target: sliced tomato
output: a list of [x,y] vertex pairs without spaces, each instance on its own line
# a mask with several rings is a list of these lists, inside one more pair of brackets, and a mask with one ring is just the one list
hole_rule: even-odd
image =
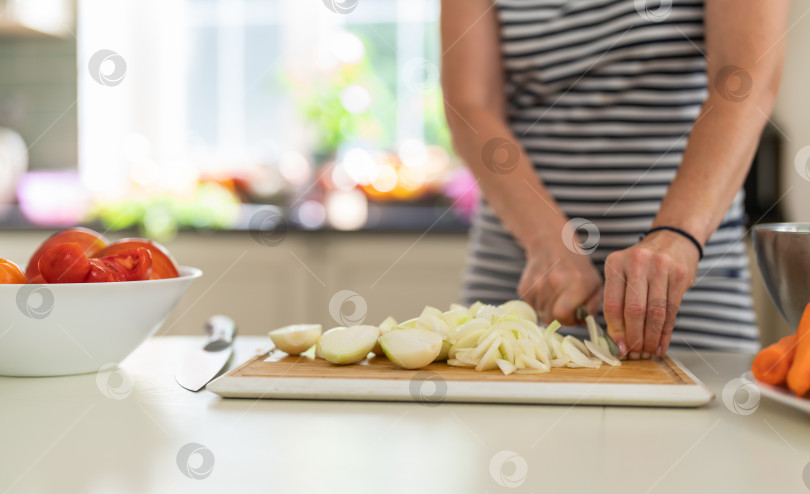
[[152,274],[153,264],[152,257],[150,251],[144,248],[136,248],[113,255],[97,258],[89,259],[90,269],[85,282],[137,281],[148,280]]
[[40,272],[40,274],[35,275],[35,277],[28,279],[28,284],[43,284],[47,283],[43,277]]
[[85,281],[87,283],[94,283],[113,282],[117,281],[115,277],[115,273],[108,267],[97,259],[90,259],[90,269]]
[[39,264],[41,275],[47,283],[88,283],[149,280],[152,272],[152,259],[151,254],[147,249],[141,248],[133,249],[114,255],[98,258],[88,259],[78,244],[74,243],[56,245],[48,250],[41,258]]
[[89,272],[90,268],[89,260],[85,254],[83,248],[75,242],[54,245],[44,253],[39,260],[38,265],[38,271],[47,283],[83,283]]
[[174,278],[179,277],[179,273],[177,265],[165,247],[157,243],[146,239],[136,238],[129,238],[114,242],[97,253],[94,257],[99,257],[120,254],[133,249],[144,248],[150,252],[152,257],[152,273],[150,279],[157,279]]
[[14,262],[3,259],[0,259],[0,284],[23,284],[27,283],[27,278],[20,268]]
[[103,236],[92,230],[85,228],[73,228],[57,232],[43,242],[30,259],[25,271],[26,276],[30,280],[35,279],[39,273],[39,262],[42,256],[51,248],[57,245],[67,243],[75,243],[80,246],[82,250],[87,256],[92,257],[109,243]]

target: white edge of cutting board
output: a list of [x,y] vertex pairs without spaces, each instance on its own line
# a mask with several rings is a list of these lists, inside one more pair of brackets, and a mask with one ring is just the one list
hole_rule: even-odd
[[[683,371],[693,379],[696,384],[684,385],[669,384],[663,385],[638,384],[592,383],[507,382],[477,381],[446,381],[446,394],[435,402],[554,404],[563,405],[621,405],[642,406],[697,407],[709,403],[715,396],[690,372],[675,360]],[[332,400],[386,401],[416,401],[410,391],[410,380],[354,379],[331,379],[260,377],[233,377],[224,375],[208,384],[207,389],[223,397],[233,398],[299,399]]]

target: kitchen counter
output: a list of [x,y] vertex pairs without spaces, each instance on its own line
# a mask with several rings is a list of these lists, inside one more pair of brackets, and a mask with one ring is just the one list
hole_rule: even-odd
[[[723,388],[749,367],[752,356],[703,352],[673,353],[718,396],[710,405],[699,409],[666,409],[619,407],[437,404],[250,400],[224,400],[205,390],[195,394],[178,387],[171,371],[180,352],[201,345],[200,337],[162,337],[149,340],[120,365],[116,373],[52,378],[0,378],[0,434],[4,446],[0,452],[0,493],[77,492],[85,493],[364,492],[454,493],[517,492],[669,492],[798,493],[810,491],[810,416],[763,397],[748,415],[736,414],[722,402]],[[263,337],[238,337],[234,365],[250,357],[267,342]],[[737,402],[747,401],[741,390]]]

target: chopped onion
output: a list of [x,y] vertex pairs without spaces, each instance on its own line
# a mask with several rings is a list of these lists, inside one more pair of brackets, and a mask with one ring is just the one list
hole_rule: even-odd
[[455,309],[447,311],[442,314],[442,317],[447,324],[451,328],[457,328],[468,321],[472,320],[472,317],[467,309],[463,308],[464,309]]
[[536,312],[528,303],[513,299],[498,306],[476,302],[468,308],[454,303],[445,313],[432,306],[426,306],[418,317],[399,323],[392,317],[386,318],[379,327],[361,326],[346,328],[335,328],[323,334],[315,350],[316,355],[334,363],[352,363],[363,359],[370,350],[377,355],[384,354],[398,366],[410,369],[421,368],[435,361],[446,360],[449,365],[474,368],[478,371],[499,369],[504,373],[534,374],[548,372],[553,368],[566,367],[598,368],[601,364],[620,365],[619,361],[610,355],[605,340],[591,331],[591,340],[584,341],[556,333],[561,326],[557,320],[547,326],[539,325]]
[[[323,334],[318,345],[318,349],[325,360],[335,364],[349,364],[361,361],[372,351],[381,332],[376,326],[362,325],[341,328],[336,328]],[[393,331],[386,334],[393,334]]]
[[407,369],[414,369],[423,367],[434,361],[440,353],[442,346],[442,339],[440,335],[432,331],[421,329],[404,329],[389,332],[380,337],[380,344],[387,357],[397,366]]
[[517,370],[517,367],[511,362],[507,360],[501,359],[497,359],[496,362],[498,366],[505,375],[509,375]]
[[269,332],[269,337],[278,349],[290,355],[298,355],[305,351],[317,343],[321,336],[322,328],[321,324],[295,324],[273,330]]
[[599,367],[599,363],[592,360],[586,355],[580,351],[575,342],[580,341],[570,336],[566,336],[563,340],[561,347],[562,351],[572,360],[567,365],[571,366],[571,364],[582,367],[593,368]]
[[443,319],[440,312],[438,316],[431,313],[423,313],[418,319],[416,328],[425,329],[435,332],[442,336],[443,338],[447,338],[450,333],[450,327],[447,322]]
[[[319,343],[315,345],[315,357],[326,360],[322,352],[321,347],[320,341],[319,339]],[[328,330],[323,333],[320,338],[322,340],[325,335],[331,332],[346,329],[345,327],[336,327]]]
[[480,309],[485,305],[483,302],[478,301],[474,303],[469,307],[469,309],[470,313],[474,315],[477,314]]
[[476,317],[486,319],[492,321],[494,316],[502,316],[506,314],[506,312],[496,306],[492,305],[482,305],[476,313]]
[[389,316],[379,325],[380,332],[384,334],[392,329],[396,326],[397,326],[397,322],[393,317]]
[[512,300],[500,305],[499,308],[509,314],[516,314],[521,318],[532,323],[537,324],[538,320],[536,310],[523,300]]
[[[389,316],[378,326],[381,335],[384,334],[393,329],[397,326],[397,321],[393,317]],[[372,348],[372,353],[376,356],[380,356],[384,353],[380,345],[378,340],[373,349]]]
[[605,352],[604,348],[588,340],[583,343],[592,354],[606,363],[612,366],[620,366],[622,361],[612,356],[609,352]]

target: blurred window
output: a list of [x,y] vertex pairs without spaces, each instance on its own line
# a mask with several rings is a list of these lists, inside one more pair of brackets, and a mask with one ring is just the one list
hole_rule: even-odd
[[104,0],[79,1],[79,157],[82,180],[91,190],[114,194],[126,189],[131,181],[159,180],[166,188],[179,187],[201,170],[238,170],[259,161],[272,161],[291,149],[319,162],[351,146],[393,151],[404,141],[416,140],[449,148],[449,137],[443,121],[439,76],[438,0],[359,0],[353,11],[341,14],[331,10],[351,6],[351,0],[333,3],[329,0],[153,0],[109,2]]

